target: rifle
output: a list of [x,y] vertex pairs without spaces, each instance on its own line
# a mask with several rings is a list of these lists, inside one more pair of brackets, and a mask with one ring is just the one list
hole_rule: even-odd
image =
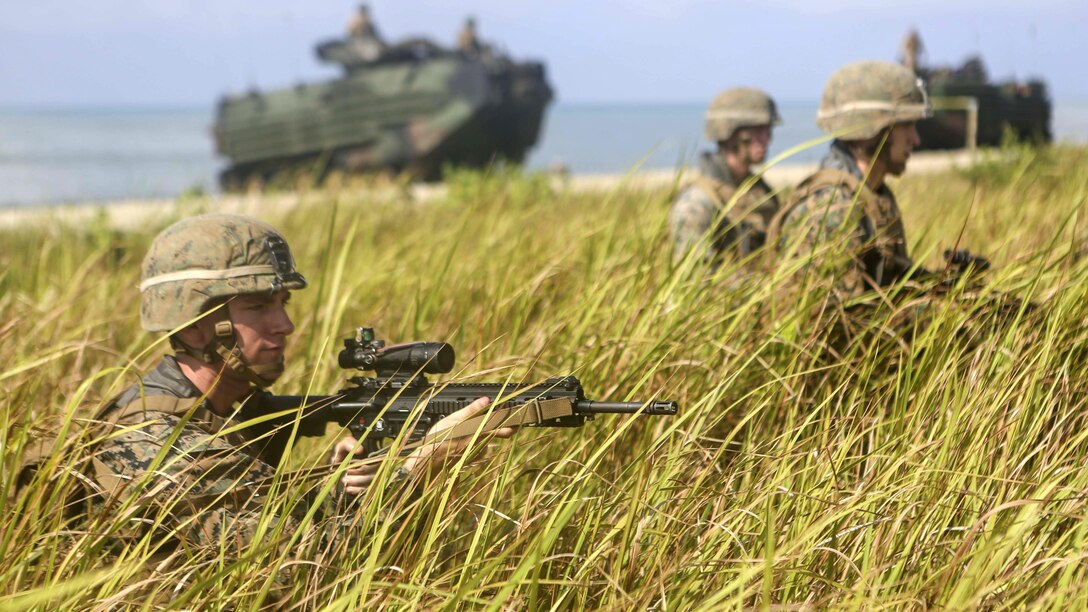
[[540,383],[507,382],[503,383],[430,383],[425,375],[449,373],[455,362],[454,348],[446,342],[414,342],[385,346],[384,341],[376,339],[372,328],[360,327],[352,337],[346,338],[337,359],[341,368],[375,372],[373,377],[357,376],[349,378],[351,385],[332,396],[266,396],[260,401],[263,411],[304,408],[303,427],[334,421],[347,428],[361,441],[368,456],[379,456],[387,451],[385,442],[395,440],[406,429],[405,440],[410,444],[423,442],[428,430],[442,418],[467,406],[480,397],[488,397],[497,406],[481,416],[467,420],[445,435],[457,437],[506,426],[579,427],[599,414],[638,414],[658,416],[678,414],[678,407],[675,401],[613,402],[588,400],[579,380],[572,376],[550,378]]
[[1031,312],[1039,308],[1039,304],[1019,297],[1013,294],[984,288],[982,281],[983,277],[991,268],[991,262],[986,258],[964,249],[955,250],[947,249],[942,253],[947,265],[940,271],[919,267],[911,277],[928,294],[942,299],[950,295],[961,295],[973,300],[979,300],[984,309],[1003,317],[1013,316],[1020,312]]
[[943,256],[947,263],[949,271],[956,277],[975,272],[979,273],[988,271],[991,266],[991,262],[985,257],[972,253],[965,249],[961,249],[955,250],[947,249],[943,251]]

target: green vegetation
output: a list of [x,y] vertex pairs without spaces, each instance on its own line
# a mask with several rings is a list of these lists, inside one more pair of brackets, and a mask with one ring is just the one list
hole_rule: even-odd
[[[69,459],[60,460],[17,497],[11,493],[15,467],[33,427],[72,426],[154,364],[164,346],[138,328],[139,261],[152,237],[174,217],[134,234],[104,226],[21,228],[0,235],[0,502],[0,609],[86,609],[429,608],[453,604],[492,609],[687,609],[800,605],[851,608],[1085,608],[1088,471],[1087,265],[1080,257],[1088,196],[1088,150],[1011,150],[1008,158],[959,173],[906,178],[896,185],[916,255],[938,268],[940,250],[959,244],[993,258],[990,289],[1037,301],[1041,308],[995,314],[978,291],[955,292],[927,308],[929,323],[909,345],[882,331],[903,313],[894,305],[869,313],[869,329],[847,344],[830,342],[837,330],[812,316],[818,286],[784,296],[788,269],[759,276],[726,269],[707,280],[691,261],[672,267],[664,219],[671,193],[618,188],[607,194],[565,192],[540,176],[456,174],[445,199],[426,203],[370,201],[357,191],[308,192],[290,214],[266,219],[285,232],[312,287],[291,300],[297,328],[279,393],[330,392],[344,380],[333,359],[341,338],[355,325],[372,324],[387,340],[444,339],[458,347],[461,373],[532,379],[574,373],[594,397],[622,400],[655,396],[680,401],[682,413],[674,419],[601,418],[581,430],[528,429],[457,469],[457,481],[428,489],[405,522],[388,525],[371,502],[347,534],[327,545],[311,523],[292,533],[278,531],[273,516],[299,500],[307,485],[287,480],[269,504],[266,536],[235,557],[202,550],[150,556],[156,535],[125,543],[112,536],[128,526],[124,511],[65,525],[58,492],[73,475]],[[329,440],[300,440],[289,468],[324,463]]]

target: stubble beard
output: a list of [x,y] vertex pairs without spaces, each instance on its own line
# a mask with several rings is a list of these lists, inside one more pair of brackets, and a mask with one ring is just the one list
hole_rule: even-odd
[[887,173],[893,176],[899,177],[904,173],[907,167],[907,160],[900,161],[888,161],[886,165],[887,167]]

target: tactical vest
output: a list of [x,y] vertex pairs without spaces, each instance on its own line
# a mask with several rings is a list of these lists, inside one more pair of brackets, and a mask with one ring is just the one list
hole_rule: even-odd
[[188,418],[191,423],[220,428],[226,421],[198,403],[202,398],[184,398],[171,395],[136,396],[132,402],[122,406],[111,403],[97,413],[93,422],[88,428],[68,437],[63,447],[58,447],[57,435],[47,435],[36,440],[26,447],[17,475],[16,482],[17,491],[28,484],[36,471],[46,464],[54,455],[90,439],[90,445],[80,456],[75,458],[70,490],[65,493],[66,513],[70,516],[82,513],[95,499],[103,499],[124,486],[125,480],[97,458],[97,448],[103,439],[128,419],[138,416],[145,422],[156,415],[176,416],[183,419]]
[[[778,202],[762,180],[757,180],[726,214],[714,232],[715,247],[720,251],[733,247],[739,257],[744,257],[766,244],[766,228],[778,209]],[[693,183],[712,200],[720,211],[725,210],[738,191],[738,187],[705,175],[700,174],[694,178]]]
[[914,266],[909,256],[904,228],[899,210],[893,198],[877,194],[867,185],[850,173],[832,168],[823,168],[799,184],[787,203],[772,218],[767,229],[767,243],[774,245],[772,251],[780,249],[782,237],[781,232],[783,222],[800,204],[822,190],[834,190],[843,187],[856,196],[856,206],[862,213],[857,222],[865,239],[865,248],[858,256],[869,276],[880,286],[891,284],[903,276]]

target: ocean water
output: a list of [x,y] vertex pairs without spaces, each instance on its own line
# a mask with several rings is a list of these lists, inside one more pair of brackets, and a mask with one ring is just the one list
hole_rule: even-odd
[[[195,188],[215,193],[217,176],[225,161],[215,155],[210,130],[213,120],[212,109],[14,109],[0,110],[0,206],[24,206],[150,198],[167,198]],[[541,169],[562,165],[574,173],[624,173],[636,168],[676,168],[689,162],[708,145],[702,139],[703,104],[652,105],[648,104],[591,105],[558,103],[548,110],[542,138],[527,160],[528,168]],[[783,124],[776,129],[770,150],[772,157],[793,146],[821,136],[814,123],[817,102],[782,103]],[[1057,140],[1088,143],[1088,101],[1055,102],[1052,127]],[[791,156],[788,162],[817,161],[825,148],[817,145]]]
[[[528,159],[529,167],[546,168],[560,163],[575,173],[623,173],[635,168],[677,168],[691,162],[699,152],[711,146],[702,137],[705,105],[700,104],[675,105],[558,105],[547,117],[543,137]],[[817,102],[781,104],[779,110],[784,122],[774,130],[770,151],[771,158],[800,143],[819,138],[822,134],[814,123]],[[816,146],[799,152],[789,159],[795,162],[818,161],[826,147]]]

